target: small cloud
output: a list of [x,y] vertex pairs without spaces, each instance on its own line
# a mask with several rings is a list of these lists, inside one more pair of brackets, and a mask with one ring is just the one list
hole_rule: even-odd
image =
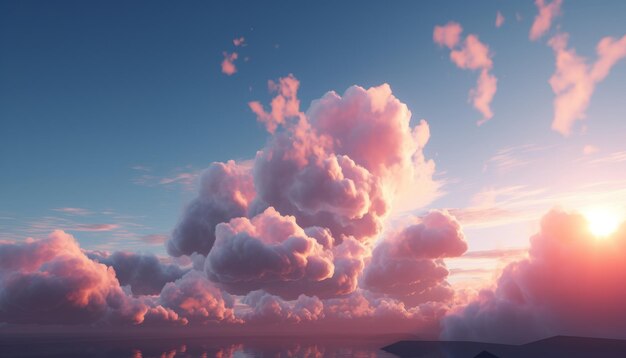
[[480,259],[494,259],[514,257],[521,257],[526,255],[528,251],[528,248],[509,248],[505,249],[498,249],[477,251],[473,251],[467,252],[462,256],[463,258]]
[[599,148],[593,145],[585,145],[583,148],[583,154],[586,155],[590,155],[598,152],[599,150]]
[[245,39],[243,36],[238,38],[233,39],[233,42],[234,46],[238,47],[241,46],[246,46],[247,44],[245,43]]
[[461,25],[455,22],[450,22],[443,26],[435,26],[433,33],[433,41],[440,46],[444,46],[450,49],[450,59],[459,69],[480,70],[480,74],[475,88],[471,89],[469,93],[469,98],[473,105],[484,117],[476,123],[481,125],[493,117],[493,113],[491,109],[491,103],[497,90],[497,78],[490,72],[493,66],[492,55],[490,51],[489,46],[480,41],[477,35],[469,34],[462,42],[461,37],[462,29]]
[[152,170],[149,167],[141,165],[134,165],[136,166],[132,166],[131,169],[138,171],[148,172]]
[[111,231],[116,229],[120,226],[116,224],[78,224],[72,229],[73,231],[94,232],[100,232]]
[[52,209],[53,211],[60,212],[70,215],[75,215],[82,216],[89,215],[92,213],[88,210],[83,208],[68,207],[64,207],[62,208],[58,208]]
[[505,18],[504,17],[500,11],[497,11],[495,23],[496,28],[500,28],[504,23],[505,22]]
[[536,0],[536,5],[539,11],[538,15],[535,18],[533,23],[529,35],[529,37],[533,42],[541,37],[550,29],[552,22],[556,16],[560,15],[562,0],[554,0],[547,5],[545,0]]
[[151,235],[146,235],[142,237],[141,238],[142,241],[149,244],[154,245],[159,245],[164,243],[169,239],[169,235],[159,234],[149,234]]
[[223,73],[229,76],[230,76],[237,72],[236,65],[235,67],[234,61],[238,58],[238,54],[235,52],[229,54],[228,52],[224,52],[223,55],[224,55],[224,59],[221,64],[221,68],[222,72]]

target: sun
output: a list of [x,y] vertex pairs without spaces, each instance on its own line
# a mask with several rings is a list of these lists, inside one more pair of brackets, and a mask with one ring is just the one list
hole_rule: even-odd
[[600,238],[609,236],[616,231],[622,218],[619,211],[612,208],[600,207],[596,207],[582,211],[587,220],[589,229],[593,235]]

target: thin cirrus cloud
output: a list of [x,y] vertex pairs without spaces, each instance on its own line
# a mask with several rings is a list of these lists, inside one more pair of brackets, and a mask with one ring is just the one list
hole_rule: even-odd
[[450,59],[456,66],[462,69],[479,70],[480,72],[476,87],[470,90],[469,96],[474,108],[478,110],[484,117],[476,123],[480,125],[493,118],[493,113],[491,109],[491,103],[497,90],[497,78],[490,72],[493,66],[492,55],[488,46],[480,41],[477,35],[471,34],[467,35],[463,41],[461,39],[462,29],[461,25],[455,22],[450,22],[443,26],[435,26],[433,33],[433,41],[440,46],[444,46],[450,49]]
[[60,208],[56,208],[51,210],[55,211],[70,215],[84,216],[93,214],[92,213],[92,212],[88,210],[83,208],[71,207],[64,207]]
[[105,223],[107,224],[79,224],[69,229],[72,231],[96,232],[102,232],[111,231],[121,227],[117,224]]

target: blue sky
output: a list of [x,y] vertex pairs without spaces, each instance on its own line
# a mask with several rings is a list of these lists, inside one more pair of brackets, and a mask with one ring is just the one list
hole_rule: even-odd
[[[578,123],[569,138],[551,130],[554,94],[548,82],[555,69],[554,55],[545,38],[531,42],[527,34],[537,10],[532,1],[432,2],[308,2],[304,3],[204,2],[164,2],[4,1],[0,3],[0,221],[2,238],[21,239],[61,226],[76,236],[84,247],[164,252],[161,245],[147,245],[139,239],[147,235],[167,235],[173,229],[185,204],[194,197],[193,183],[167,182],[183,173],[196,174],[214,161],[251,159],[269,137],[246,104],[254,99],[268,104],[267,81],[292,73],[301,81],[299,96],[303,109],[330,89],[341,93],[354,83],[366,88],[386,83],[413,114],[413,125],[423,118],[429,122],[431,137],[424,154],[435,161],[444,194],[425,208],[467,208],[474,205],[482,193],[508,188],[514,204],[499,198],[493,206],[514,205],[522,214],[501,224],[466,228],[470,250],[525,246],[541,214],[554,205],[569,206],[624,194],[625,161],[618,154],[624,151],[626,64],[618,61],[607,78],[597,85],[586,113],[585,130]],[[461,23],[465,34],[476,34],[493,52],[493,73],[498,79],[498,89],[491,106],[495,116],[483,126],[475,125],[480,116],[468,100],[468,92],[476,83],[477,72],[459,69],[448,59],[449,51],[433,43],[433,27],[451,21]],[[625,1],[584,2],[567,1],[549,34],[562,30],[570,34],[570,45],[582,56],[595,61],[595,45],[605,36],[622,37]],[[238,51],[237,73],[229,77],[220,71],[223,51]],[[497,29],[494,24],[497,10],[505,16],[505,24]],[[235,48],[232,39],[244,36],[246,46]],[[81,208],[83,215],[55,210],[61,208]],[[598,150],[585,157],[582,149],[589,144]],[[573,200],[568,191],[583,193]],[[118,225],[111,231],[104,224]]]

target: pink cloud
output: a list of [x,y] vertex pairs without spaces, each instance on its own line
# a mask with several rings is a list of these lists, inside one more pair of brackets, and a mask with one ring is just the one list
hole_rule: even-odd
[[571,135],[571,129],[575,121],[585,119],[585,113],[596,85],[603,80],[609,73],[611,68],[620,60],[626,56],[626,35],[618,40],[611,37],[605,37],[597,45],[597,61],[591,65],[587,63],[586,59],[578,55],[574,49],[567,47],[569,36],[565,33],[561,33],[550,39],[549,44],[555,53],[556,61],[556,70],[549,82],[556,96],[554,102],[554,116],[551,128],[565,136]]
[[443,26],[435,26],[433,34],[433,38],[434,42],[441,46],[445,46],[451,49],[455,47],[459,44],[460,40],[460,36],[463,30],[460,24],[454,22],[450,22]]
[[93,261],[101,263],[115,270],[116,277],[122,286],[129,285],[134,295],[154,295],[158,294],[166,283],[175,281],[184,275],[190,269],[184,269],[176,265],[163,263],[155,256],[151,254],[139,254],[128,252],[117,251],[111,254],[92,251],[85,254]]
[[89,215],[92,213],[88,210],[83,208],[67,207],[63,207],[65,208],[58,208],[52,209],[55,211],[65,213],[70,215],[74,215],[81,216]]
[[556,16],[560,15],[561,10],[562,0],[554,0],[547,4],[545,0],[535,0],[535,3],[539,11],[535,18],[529,33],[529,38],[534,41],[541,37],[550,29],[552,22]]
[[205,324],[213,322],[236,322],[237,320],[234,315],[232,297],[225,295],[199,271],[190,271],[181,278],[175,281],[166,284],[160,294],[159,301],[162,306],[167,307],[186,319],[191,324]]
[[483,115],[483,119],[477,122],[479,126],[493,117],[493,113],[490,106],[497,89],[497,78],[490,72],[493,66],[492,55],[487,45],[481,42],[476,35],[470,34],[461,42],[461,34],[462,30],[461,25],[451,22],[444,26],[436,26],[434,30],[433,37],[435,43],[446,46],[451,49],[450,56],[451,61],[458,67],[462,69],[480,70],[480,74],[475,88],[471,90],[469,96],[474,107]]
[[599,150],[600,149],[593,145],[585,145],[583,148],[583,154],[586,155],[590,155],[598,152]]
[[78,224],[74,227],[70,229],[73,231],[90,232],[100,232],[111,231],[116,229],[119,228],[119,224]]
[[149,317],[154,322],[174,321],[179,322],[178,316],[164,308],[154,304],[148,300],[139,300],[127,296],[121,288],[113,269],[89,259],[82,251],[73,237],[61,231],[54,231],[47,239],[37,240],[30,239],[22,243],[0,243],[0,318],[0,322],[15,323],[58,324],[79,324],[99,322],[106,322],[120,324],[139,324]]
[[278,94],[271,100],[271,112],[265,112],[261,103],[257,101],[253,101],[249,103],[249,107],[257,116],[258,121],[263,122],[270,133],[274,133],[279,125],[285,124],[286,119],[297,117],[301,114],[299,110],[300,103],[297,97],[297,92],[299,88],[299,81],[291,74],[286,77],[279,79],[278,83],[272,81],[268,81],[268,86],[271,92],[275,92]]
[[[297,96],[298,82],[292,75],[269,84],[276,96],[267,115],[275,123],[268,142],[251,162],[213,163],[201,176],[197,196],[186,209],[166,245],[169,253],[176,257],[191,256],[174,260],[186,266],[168,263],[151,254],[114,253],[82,251],[71,236],[57,231],[51,239],[20,244],[0,244],[0,321],[12,323],[71,323],[119,325],[187,324],[236,328],[275,324],[288,331],[301,324],[307,329],[351,331],[383,331],[387,329],[410,331],[418,327],[424,335],[434,336],[437,331],[437,322],[449,305],[450,291],[445,280],[447,272],[441,258],[456,255],[466,249],[458,223],[446,213],[433,212],[388,240],[393,250],[378,246],[374,258],[379,264],[398,253],[399,244],[409,248],[407,260],[414,263],[408,290],[414,293],[400,297],[361,288],[359,284],[396,193],[405,185],[432,175],[434,163],[425,159],[422,151],[431,136],[425,120],[411,127],[411,113],[386,84],[368,89],[352,86],[341,96],[331,91],[302,113]],[[379,270],[375,281],[392,280],[395,270]],[[414,186],[417,199],[432,189]],[[1,307],[15,307],[19,301],[23,310],[5,310]],[[413,290],[423,282],[427,294]],[[54,304],[58,311],[47,309],[47,304]]]
[[497,11],[495,23],[496,28],[500,28],[504,23],[505,22],[505,18],[500,11]]
[[221,64],[221,68],[222,72],[223,73],[229,76],[230,76],[237,72],[236,65],[235,67],[234,61],[237,60],[238,56],[239,55],[235,52],[231,53],[223,52],[224,58]]
[[233,218],[245,216],[249,205],[255,194],[250,168],[243,166],[233,161],[225,163],[213,163],[201,176],[198,197],[188,204],[182,217],[169,240],[166,244],[168,253],[173,256],[190,255],[195,252],[205,255],[209,252],[215,239],[215,226],[222,222],[226,222]]
[[412,307],[426,302],[447,301],[453,297],[453,291],[445,280],[448,275],[448,271],[441,259],[445,257],[456,257],[461,255],[468,249],[459,222],[446,212],[432,211],[422,218],[420,222],[403,228],[397,232],[390,234],[374,249],[372,259],[364,273],[362,286],[366,289],[401,300],[405,305]]
[[233,42],[234,46],[238,47],[239,46],[245,46],[245,39],[243,36],[238,38],[233,39]]
[[[622,283],[626,277],[626,223],[612,236],[602,239],[592,236],[583,215],[553,210],[542,219],[540,232],[531,238],[528,258],[508,265],[502,272],[493,290],[483,290],[476,298],[446,317],[443,323],[443,338],[500,342],[524,342],[555,335],[598,336],[624,339],[626,330],[626,312],[623,303],[626,298],[626,291]],[[513,323],[516,329],[509,329]]]
[[169,236],[168,235],[160,234],[150,234],[140,237],[142,238],[140,239],[146,243],[153,245],[157,245],[165,243],[169,238]]

